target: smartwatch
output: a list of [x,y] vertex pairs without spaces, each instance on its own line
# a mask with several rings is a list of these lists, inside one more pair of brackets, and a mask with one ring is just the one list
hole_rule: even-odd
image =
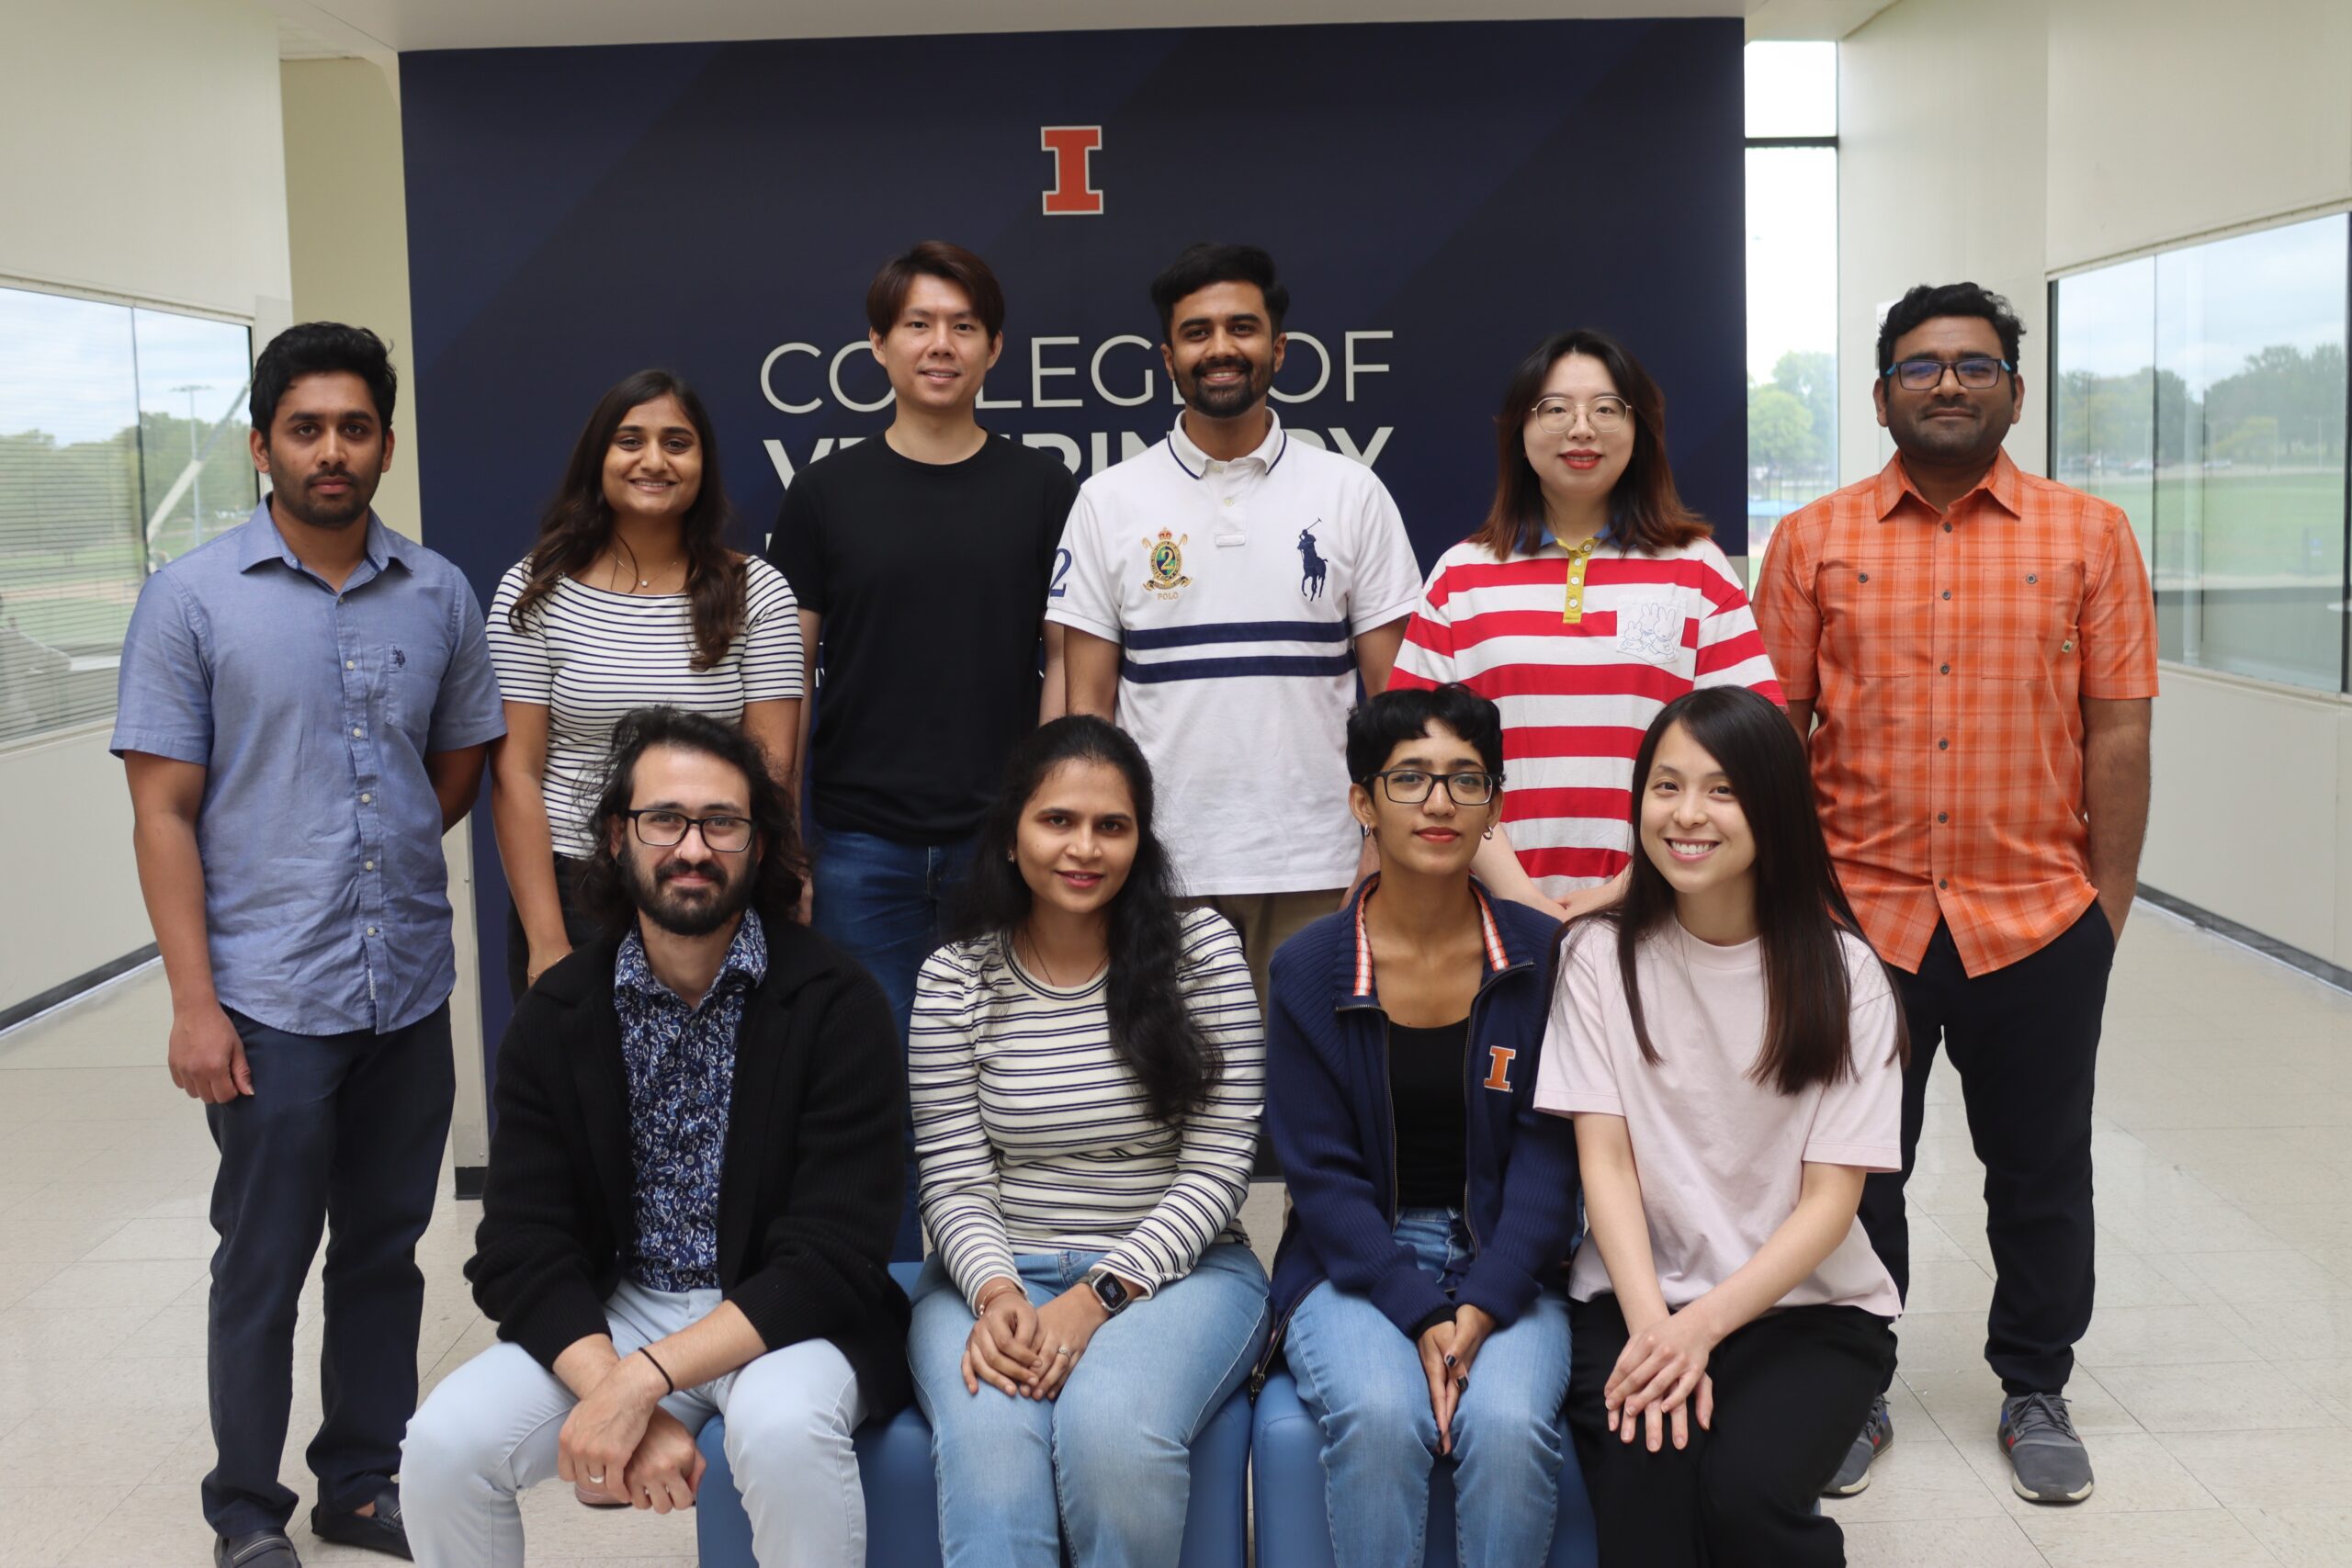
[[1134,1298],[1126,1285],[1111,1270],[1099,1269],[1086,1277],[1089,1286],[1108,1316],[1115,1316],[1126,1307]]

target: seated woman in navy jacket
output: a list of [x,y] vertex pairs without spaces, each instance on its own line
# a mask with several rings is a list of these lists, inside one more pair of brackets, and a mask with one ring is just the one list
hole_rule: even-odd
[[1351,715],[1347,739],[1352,810],[1378,846],[1380,869],[1344,909],[1310,926],[1274,955],[1269,986],[1268,1124],[1294,1202],[1274,1265],[1272,1306],[1302,1400],[1321,1425],[1335,1561],[1343,1563],[1418,1564],[1423,1562],[1430,1472],[1442,1454],[1456,1464],[1458,1559],[1464,1568],[1536,1568],[1548,1555],[1565,1438],[1561,1414],[1570,1364],[1564,1272],[1577,1216],[1574,1144],[1531,1104],[1546,1011],[1545,965],[1555,922],[1533,908],[1493,898],[1470,875],[1473,854],[1499,818],[1503,743],[1498,707],[1459,684],[1382,694]]

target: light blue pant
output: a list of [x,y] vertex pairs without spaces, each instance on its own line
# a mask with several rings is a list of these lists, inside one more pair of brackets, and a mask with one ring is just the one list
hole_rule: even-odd
[[[1014,1397],[983,1382],[976,1395],[966,1391],[959,1368],[974,1316],[936,1257],[927,1263],[916,1288],[909,1349],[919,1404],[932,1424],[944,1568],[1057,1568],[1065,1537],[1074,1568],[1173,1568],[1179,1560],[1189,1498],[1190,1443],[1244,1380],[1263,1346],[1268,1329],[1267,1276],[1246,1246],[1225,1244],[1208,1247],[1191,1274],[1133,1303],[1097,1330],[1055,1402]],[[1031,1301],[1041,1305],[1081,1280],[1102,1253],[1066,1252],[1018,1260]]]
[[[1418,1568],[1424,1561],[1430,1476],[1439,1458],[1436,1422],[1417,1346],[1368,1300],[1323,1282],[1294,1310],[1283,1342],[1300,1397],[1323,1429],[1328,1515],[1337,1563]],[[1540,1568],[1549,1554],[1566,1434],[1563,1409],[1570,1370],[1570,1337],[1566,1296],[1547,1289],[1518,1321],[1484,1341],[1452,1422],[1458,1562],[1462,1568]],[[1469,1267],[1469,1242],[1458,1210],[1417,1209],[1401,1213],[1394,1233],[1429,1275],[1451,1291]]]
[[[717,1413],[725,1413],[727,1457],[752,1522],[755,1556],[763,1568],[865,1562],[865,1506],[851,1434],[865,1416],[865,1400],[847,1359],[830,1341],[808,1340],[765,1353],[733,1372],[664,1398],[661,1406],[695,1433]],[[404,1445],[401,1481],[402,1512],[415,1562],[426,1568],[521,1568],[526,1559],[517,1495],[557,1475],[560,1432],[577,1401],[567,1388],[518,1345],[502,1342],[444,1379],[412,1418]],[[720,1304],[721,1292],[661,1292],[624,1281],[605,1304],[614,1348],[624,1356],[700,1320]]]

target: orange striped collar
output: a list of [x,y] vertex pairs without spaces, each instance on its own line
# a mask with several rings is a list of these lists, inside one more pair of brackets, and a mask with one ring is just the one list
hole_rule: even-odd
[[[1376,872],[1367,878],[1356,896],[1354,911],[1355,957],[1353,996],[1360,999],[1375,999],[1373,952],[1366,930],[1365,910],[1380,878]],[[1490,973],[1501,973],[1511,966],[1487,892],[1474,879],[1471,889],[1478,908],[1482,940]]]

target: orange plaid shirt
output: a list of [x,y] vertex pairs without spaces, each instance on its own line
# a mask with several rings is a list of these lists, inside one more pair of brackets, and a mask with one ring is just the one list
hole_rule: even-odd
[[2149,578],[2125,514],[2110,503],[2018,468],[2004,452],[1978,486],[1940,514],[1914,488],[1899,455],[1876,477],[1842,489],[1787,516],[1772,534],[1752,599],[1760,632],[1788,699],[1813,702],[1818,724],[1810,747],[1816,797],[1830,852],[1868,938],[1889,963],[1916,973],[1939,919],[1948,922],[1967,974],[1977,976],[2029,956],[2066,930],[2097,897],[2088,872],[2081,700],[2152,698],[2157,691],[2156,637]]

